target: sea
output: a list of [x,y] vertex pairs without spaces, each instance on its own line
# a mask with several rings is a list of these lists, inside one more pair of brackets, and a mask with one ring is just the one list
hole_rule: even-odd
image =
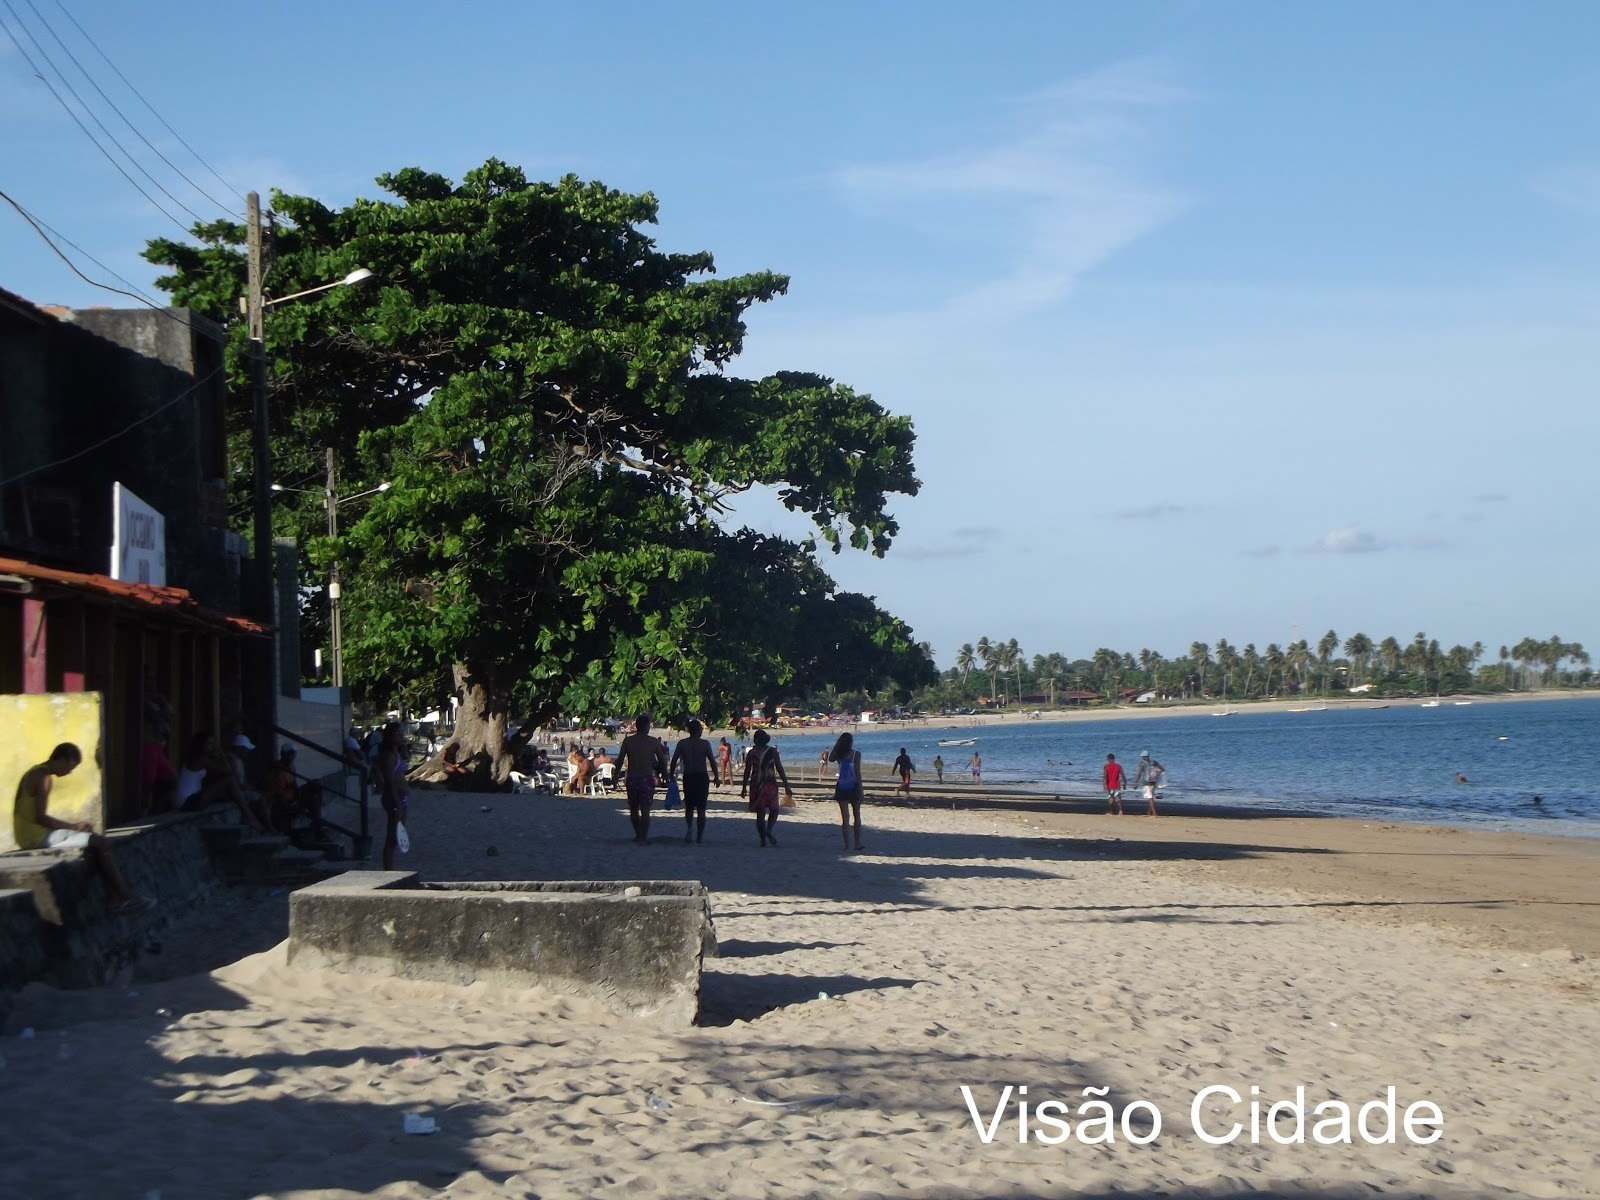
[[[1235,709],[1231,715],[1024,722],[976,727],[930,720],[885,727],[851,726],[865,762],[888,765],[902,747],[931,782],[935,755],[944,757],[946,779],[970,780],[968,767],[974,748],[981,753],[984,782],[1073,797],[1098,796],[1105,754],[1114,752],[1132,779],[1140,753],[1147,749],[1167,770],[1161,794],[1184,803],[1283,810],[1356,818],[1600,837],[1600,699],[1560,699],[1459,704],[1446,697],[1435,707],[1331,707],[1297,712]],[[838,730],[785,736],[780,744],[789,769],[813,773],[821,748],[832,745]],[[938,746],[939,739],[978,738],[976,747]]]

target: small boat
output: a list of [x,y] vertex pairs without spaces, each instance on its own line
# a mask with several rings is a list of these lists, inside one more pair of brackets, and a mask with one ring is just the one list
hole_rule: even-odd
[[1328,705],[1324,702],[1320,702],[1316,704],[1300,707],[1292,708],[1286,711],[1294,713],[1324,711],[1328,711]]
[[1454,702],[1454,706],[1460,707],[1463,706],[1470,706],[1473,702],[1469,700],[1465,700],[1463,701],[1458,701]]
[[978,739],[940,739],[937,744],[942,747],[975,746]]
[[1435,699],[1423,702],[1420,707],[1426,708],[1435,708],[1440,707],[1440,700]]

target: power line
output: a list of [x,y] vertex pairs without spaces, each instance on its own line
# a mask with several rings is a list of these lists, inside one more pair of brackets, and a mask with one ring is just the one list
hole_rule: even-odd
[[160,305],[137,290],[129,291],[110,286],[85,275],[48,235],[53,234],[108,273],[131,288],[135,286],[40,220],[4,191],[0,191],[0,199],[11,205],[33,228],[35,232],[45,243],[80,279],[94,287],[137,300],[171,320],[188,328],[188,323],[171,312],[168,306]]
[[75,461],[125,436],[133,430],[184,400],[222,373],[225,368],[219,366],[179,394],[116,432],[73,454],[33,468],[0,481],[0,488],[8,487],[32,476]]
[[[52,95],[99,151],[132,186],[154,207],[182,230],[186,236],[190,234],[190,228],[165,208],[138,183],[105,148],[82,121],[71,107],[46,77],[24,47],[14,31],[0,19],[0,28],[4,28],[11,40],[40,81],[45,85]],[[54,69],[54,65],[31,32],[21,20],[8,0],[0,0],[4,4],[12,19],[27,35],[46,62]],[[57,69],[57,74],[68,91],[83,105],[82,101]],[[148,173],[123,149],[123,154],[149,178]],[[103,130],[104,126],[87,106],[82,106]],[[189,211],[198,221],[204,220],[173,197],[175,203]],[[121,149],[120,143],[106,131],[111,141]],[[165,193],[165,189],[155,185]]]
[[37,20],[50,35],[89,84],[132,132],[169,168],[197,192],[229,216],[239,216],[229,210],[228,206],[212,196],[191,179],[142,133],[101,87],[70,49],[39,10],[33,0],[25,0]]
[[117,76],[163,126],[220,183],[231,191],[243,202],[246,198],[236,187],[218,173],[178,132],[153,106],[123,73],[66,8],[62,0],[56,0],[57,6],[83,37],[95,50]]

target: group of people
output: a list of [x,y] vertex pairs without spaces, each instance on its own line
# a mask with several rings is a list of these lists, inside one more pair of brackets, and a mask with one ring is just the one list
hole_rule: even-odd
[[[1157,788],[1165,774],[1165,767],[1152,758],[1148,749],[1140,752],[1137,772],[1132,783],[1134,789],[1142,789],[1147,805],[1147,815],[1156,816]],[[1123,815],[1123,793],[1128,786],[1126,772],[1116,760],[1114,753],[1108,753],[1102,774],[1108,802],[1107,815]]]

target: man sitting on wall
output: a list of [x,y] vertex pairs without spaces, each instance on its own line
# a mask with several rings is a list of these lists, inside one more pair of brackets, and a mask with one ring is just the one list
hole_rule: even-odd
[[152,902],[135,894],[127,887],[106,840],[86,822],[68,822],[48,815],[48,803],[54,780],[69,774],[82,763],[81,749],[71,743],[62,743],[55,748],[49,759],[25,772],[17,788],[13,818],[15,840],[20,849],[86,850],[112,897],[111,913],[118,915],[129,915],[149,908]]

